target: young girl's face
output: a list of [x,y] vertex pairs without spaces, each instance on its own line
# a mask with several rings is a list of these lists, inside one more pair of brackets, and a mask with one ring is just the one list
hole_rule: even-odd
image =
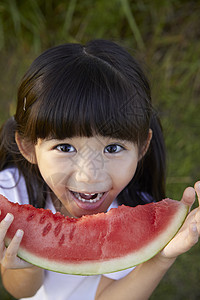
[[106,212],[108,208],[115,198],[130,181],[135,173],[139,158],[138,147],[134,143],[120,140],[113,139],[108,137],[95,136],[90,138],[84,137],[79,137],[67,138],[63,140],[49,139],[39,139],[35,147],[35,158],[42,176],[55,195],[61,202],[66,215],[77,217],[88,214],[92,214],[102,212]]

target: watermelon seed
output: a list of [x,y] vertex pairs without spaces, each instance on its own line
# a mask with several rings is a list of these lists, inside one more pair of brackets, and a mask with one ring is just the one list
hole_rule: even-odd
[[65,237],[63,233],[59,241],[59,246],[62,246],[63,242],[64,244]]
[[62,223],[57,223],[59,224],[55,227],[54,232],[55,236],[58,236],[60,232],[62,227]]
[[74,235],[75,227],[76,226],[73,226],[70,232],[69,239],[71,242],[72,240]]
[[31,213],[27,218],[27,221],[31,221],[35,216],[35,213]]
[[42,224],[45,222],[46,216],[44,215],[42,216],[41,217],[39,223]]
[[48,224],[44,227],[42,235],[45,236],[48,234],[51,229],[52,225],[51,223],[46,223]]

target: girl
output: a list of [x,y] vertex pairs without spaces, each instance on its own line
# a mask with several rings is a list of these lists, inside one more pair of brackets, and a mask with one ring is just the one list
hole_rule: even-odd
[[[122,48],[114,43],[102,40],[93,40],[85,46],[77,44],[67,44],[55,47],[46,51],[35,60],[24,77],[19,88],[16,114],[4,124],[1,130],[0,145],[0,192],[10,200],[22,204],[29,203],[37,207],[42,207],[78,218],[83,215],[104,212],[123,203],[132,206],[160,200],[165,197],[165,152],[161,127],[158,118],[153,112],[149,85],[137,62]],[[98,276],[77,276],[60,274],[44,270],[21,260],[17,256],[17,251],[24,233],[19,229],[8,248],[4,248],[4,237],[14,218],[9,213],[0,224],[0,254],[2,281],[6,289],[16,298],[47,299],[69,300],[84,299],[148,299],[163,276],[175,260],[178,255],[190,249],[198,240],[200,229],[199,223],[200,215],[199,208],[192,211],[179,232],[163,251],[147,262],[129,270]],[[187,188],[181,200],[191,206],[196,198],[194,188]],[[196,191],[200,197],[200,188],[197,182]]]

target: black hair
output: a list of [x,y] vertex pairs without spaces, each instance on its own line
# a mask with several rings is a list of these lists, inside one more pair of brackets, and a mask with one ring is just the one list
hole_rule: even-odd
[[90,137],[94,135],[106,136],[131,141],[138,144],[139,150],[146,144],[150,127],[153,132],[153,137],[146,155],[139,163],[135,175],[129,184],[118,196],[119,203],[133,206],[146,203],[146,197],[153,201],[158,201],[165,197],[165,149],[161,125],[158,117],[152,109],[150,87],[148,81],[137,61],[123,48],[115,43],[104,40],[93,40],[84,46],[79,44],[64,44],[49,49],[36,58],[23,78],[18,91],[18,99],[16,113],[1,129],[0,140],[0,171],[11,165],[16,165],[25,178],[31,205],[44,206],[46,195],[48,188],[43,181],[36,165],[32,165],[23,158],[18,149],[15,140],[15,131],[19,133],[21,137],[37,144],[38,138],[52,138],[63,139],[67,137],[81,136]]

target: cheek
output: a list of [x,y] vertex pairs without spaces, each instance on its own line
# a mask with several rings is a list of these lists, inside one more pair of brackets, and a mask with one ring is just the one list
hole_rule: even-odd
[[45,181],[52,190],[63,189],[65,186],[65,174],[61,172],[58,172],[54,171],[54,172],[47,174],[46,173],[43,177]]
[[117,169],[113,170],[112,175],[113,173],[113,183],[115,187],[116,188],[120,190],[121,190],[130,182],[134,175],[135,174],[138,162],[136,158],[135,160],[131,161],[123,162],[119,163]]
[[52,160],[52,158],[47,155],[43,156],[38,156],[38,167],[42,176],[44,180],[48,185],[48,186],[52,189],[59,186],[63,184],[64,177],[64,173],[62,172],[63,168],[60,168],[58,163],[56,161]]
[[123,188],[131,181],[135,173],[137,166],[137,164],[133,164],[135,165],[132,165],[128,168],[125,170],[126,169],[122,170],[122,171],[120,175],[121,186],[122,184],[123,186]]
[[57,196],[57,197],[61,197],[66,191],[66,187],[68,182],[71,175],[71,173],[70,162],[61,161],[60,159],[54,159],[56,158],[49,155],[45,155],[45,157],[40,157],[40,159],[38,162],[38,166],[41,174],[44,180],[49,187]]

